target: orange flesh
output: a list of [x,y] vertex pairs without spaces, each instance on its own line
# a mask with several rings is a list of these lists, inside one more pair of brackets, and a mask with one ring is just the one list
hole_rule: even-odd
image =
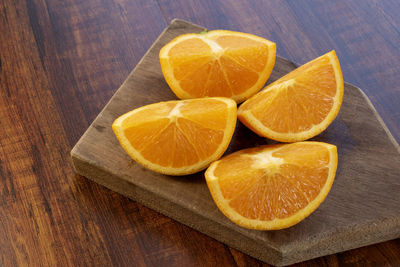
[[[222,142],[227,121],[228,112],[226,104],[216,101],[208,100],[207,102],[195,100],[178,107],[179,111],[177,115],[169,116],[174,109],[178,105],[176,101],[168,102],[163,105],[157,105],[154,110],[143,110],[136,113],[123,123],[124,131],[126,137],[129,141],[133,148],[140,152],[144,158],[156,164],[166,167],[172,167],[177,168],[194,164],[205,159],[214,153]],[[156,115],[153,114],[156,109]]]
[[[328,177],[329,151],[324,147],[316,145],[304,145],[295,143],[286,148],[284,147],[272,153],[272,157],[278,160],[274,166],[269,163],[260,164],[258,158],[240,153],[231,154],[223,159],[218,165],[214,171],[214,175],[218,177],[218,181],[223,197],[229,201],[229,206],[246,218],[269,221],[277,218],[281,219],[289,217],[308,205],[312,200],[316,198]],[[256,155],[260,152],[271,150],[271,148],[262,148],[248,149],[244,151]]]
[[283,133],[296,133],[306,131],[323,121],[331,110],[334,103],[337,88],[334,70],[330,63],[328,58],[324,57],[308,63],[291,72],[266,88],[265,91],[244,103],[241,108],[242,110],[251,109],[251,111],[263,125],[276,132]]
[[259,80],[259,73],[264,69],[268,58],[268,46],[260,42],[241,37],[233,36],[228,36],[217,37],[214,41],[224,50],[223,54],[216,54],[212,50],[204,41],[198,38],[194,38],[183,41],[171,48],[168,54],[175,79],[178,80],[182,89],[191,95],[199,97],[204,96],[222,96],[229,97],[233,95],[238,95],[254,85]]
[[247,68],[258,72],[262,71],[265,67],[268,57],[268,49],[267,45],[261,43],[256,41],[241,37],[233,36],[223,36],[219,37],[215,40],[222,48],[226,49],[225,54],[235,61],[239,64]]

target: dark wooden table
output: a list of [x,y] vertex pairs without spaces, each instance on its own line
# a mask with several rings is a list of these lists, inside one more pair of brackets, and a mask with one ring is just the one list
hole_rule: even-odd
[[[248,32],[263,36],[277,43],[277,54],[298,63],[303,63],[334,48],[340,59],[345,81],[358,85],[367,94],[397,141],[400,141],[400,4],[398,0],[373,1],[346,0],[336,1],[234,1],[98,0],[0,0],[0,266],[225,266],[254,266],[262,263],[90,181],[74,173],[69,154],[70,150],[165,26],[175,17],[185,19],[212,29],[227,29]],[[400,239],[398,239],[301,263],[296,266],[400,266]]]

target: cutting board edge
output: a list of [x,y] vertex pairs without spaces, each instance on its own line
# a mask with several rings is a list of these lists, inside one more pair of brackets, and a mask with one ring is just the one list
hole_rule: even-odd
[[[153,204],[138,199],[130,194],[122,192],[122,190],[115,189],[91,173],[91,174],[84,171],[78,166],[81,162],[89,165],[90,159],[79,158],[79,147],[82,141],[90,130],[93,130],[94,126],[108,106],[116,96],[119,90],[124,87],[128,79],[127,78],[91,124],[71,151],[71,155],[76,172],[112,190],[116,191],[149,207],[178,221],[210,236],[224,243],[228,243],[224,239],[215,237],[212,233],[210,234],[206,231],[202,230],[194,224],[188,223],[166,213]],[[290,250],[291,246],[284,247],[277,251],[275,261],[271,261],[271,258],[265,259],[262,255],[260,256],[255,255],[253,251],[248,251],[240,246],[236,246],[231,243],[229,245],[263,261],[280,266],[310,259],[317,257],[350,249],[392,239],[394,237],[382,237],[382,239],[361,243],[363,244],[347,248],[343,248],[330,251],[326,250],[326,253],[318,253],[318,255],[308,257],[303,254],[303,257],[299,260],[290,258],[290,254],[294,252]],[[392,144],[395,146],[396,150],[400,153],[399,145],[390,132],[386,125],[365,93],[359,88],[349,83],[344,83],[347,85],[357,89],[365,99],[380,123]],[[174,19],[164,30],[144,55],[143,57],[127,77],[130,77],[135,74],[137,67],[140,66],[143,60],[161,37],[163,33],[172,27],[179,27],[179,25],[172,25],[177,23],[188,24],[193,25],[193,24],[180,19]],[[105,174],[110,176],[112,174],[92,164],[97,169]],[[286,59],[277,57],[294,65],[296,64]],[[300,251],[312,250],[311,246]],[[115,177],[126,183],[127,181],[113,175]],[[198,28],[204,28],[200,26],[196,25]],[[142,188],[141,188],[138,190],[147,190]],[[144,194],[148,191],[144,191],[142,193]],[[396,234],[397,237],[400,234]]]
[[[76,172],[81,175],[111,190],[119,193],[147,207],[219,241],[228,245],[264,262],[278,266],[284,266],[304,261],[369,245],[390,240],[395,239],[400,237],[400,217],[389,218],[391,223],[383,233],[381,226],[376,226],[376,220],[371,220],[365,224],[371,226],[362,231],[358,231],[355,235],[351,227],[346,227],[338,228],[336,232],[322,238],[316,243],[301,250],[292,250],[293,245],[285,246],[278,248],[267,246],[261,242],[250,238],[237,231],[232,236],[232,229],[216,221],[210,221],[210,219],[200,214],[153,193],[147,189],[129,182],[98,166],[91,164],[77,153],[72,154],[73,165]],[[345,235],[350,235],[357,241],[351,245],[343,246],[340,240]],[[250,247],[243,247],[243,244],[250,244]],[[321,244],[324,244],[325,248],[321,251]],[[313,246],[319,246],[318,250]],[[114,181],[114,183],[106,182],[108,181]]]
[[350,83],[345,82],[345,84],[347,84],[352,87],[357,89],[361,94],[364,98],[376,117],[379,122],[386,133],[389,139],[395,147],[398,153],[400,154],[400,146],[399,144],[392,134],[389,129],[386,125],[384,121],[375,108],[373,104],[369,98],[364,91],[360,88]]
[[[304,249],[298,250],[291,249],[283,253],[283,257],[288,259],[284,264],[292,264],[328,255],[339,253],[362,247],[400,238],[400,216],[394,216],[386,218],[381,218],[381,222],[377,224],[376,220],[369,221],[363,224],[364,230],[353,230],[352,226],[342,227],[336,228],[335,233],[331,233],[325,238],[320,237],[319,241],[310,246],[304,247]],[[343,246],[342,240],[344,240],[350,238],[354,241]],[[314,253],[316,252],[318,247],[319,253]],[[289,247],[295,247],[293,244]],[[383,223],[386,226],[382,227]]]

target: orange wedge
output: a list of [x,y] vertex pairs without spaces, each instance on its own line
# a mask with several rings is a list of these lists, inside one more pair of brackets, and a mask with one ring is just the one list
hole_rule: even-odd
[[238,32],[218,30],[196,34],[186,34],[179,36],[171,41],[161,49],[159,55],[162,71],[167,82],[174,93],[181,99],[218,96],[231,98],[239,103],[258,92],[264,85],[271,73],[275,63],[276,47],[275,43],[254,35]]
[[129,156],[142,165],[156,172],[171,175],[184,175],[197,172],[205,168],[212,162],[220,158],[227,148],[233,135],[236,123],[236,103],[228,98],[216,97],[198,99],[162,102],[141,107],[125,114],[114,121],[112,127],[121,145]]
[[217,206],[231,221],[245,228],[261,230],[273,230],[287,228],[299,222],[311,214],[322,202],[326,197],[333,183],[337,166],[337,153],[336,146],[325,143],[305,141],[296,143],[264,146],[239,151],[229,155],[211,164],[205,173],[206,180],[211,194]]
[[330,125],[337,115],[341,106],[343,95],[344,86],[342,74],[339,62],[334,50],[328,53],[309,62],[294,70],[268,86],[260,92],[249,99],[241,105],[238,111],[238,117],[240,121],[259,135],[275,140],[283,142],[289,142],[302,141],[318,135]]

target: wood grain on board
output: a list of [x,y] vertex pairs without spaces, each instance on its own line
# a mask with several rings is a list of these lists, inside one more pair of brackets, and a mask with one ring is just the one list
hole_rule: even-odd
[[[277,231],[258,231],[244,229],[233,224],[220,213],[211,198],[206,185],[203,172],[183,177],[166,176],[147,170],[129,158],[120,146],[111,129],[112,122],[121,115],[135,108],[148,104],[176,98],[164,80],[158,60],[158,53],[161,47],[180,34],[200,31],[204,28],[179,20],[174,20],[159,37],[73,149],[72,158],[76,171],[84,176],[206,234],[254,257],[275,265],[285,265],[400,237],[400,199],[398,193],[400,189],[400,148],[363,92],[358,88],[346,83],[343,104],[338,117],[323,133],[312,139],[334,144],[338,147],[339,163],[337,175],[331,191],[324,203],[309,217],[294,227]],[[239,123],[227,153],[241,149],[268,143],[266,139],[257,136]],[[282,58],[278,57],[268,84],[295,68],[295,65]]]

